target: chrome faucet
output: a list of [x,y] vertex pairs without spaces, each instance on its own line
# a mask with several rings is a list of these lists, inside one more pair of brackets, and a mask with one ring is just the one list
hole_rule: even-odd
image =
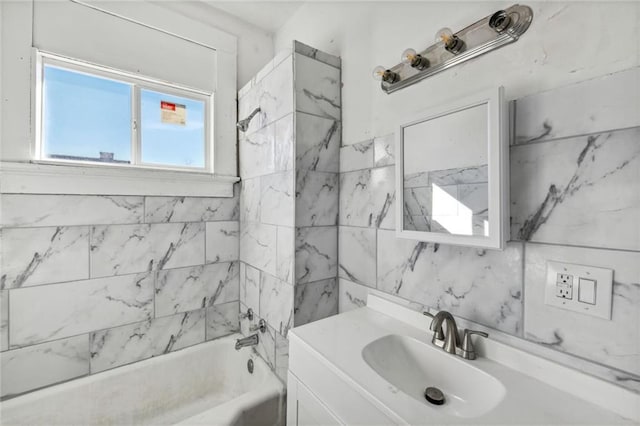
[[446,329],[444,335],[444,341],[443,350],[452,354],[456,354],[456,350],[460,345],[460,339],[457,326],[454,318],[448,311],[440,311],[434,316],[430,326],[431,331],[434,331],[435,333],[442,332],[443,321],[446,325]]
[[235,346],[235,350],[239,350],[244,347],[257,345],[259,342],[259,337],[257,333],[247,337],[239,339],[237,339]]

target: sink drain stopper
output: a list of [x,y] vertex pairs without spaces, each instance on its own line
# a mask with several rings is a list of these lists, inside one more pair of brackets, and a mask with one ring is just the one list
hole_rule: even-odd
[[427,401],[435,405],[443,405],[445,401],[444,393],[439,389],[435,387],[427,387],[424,394]]

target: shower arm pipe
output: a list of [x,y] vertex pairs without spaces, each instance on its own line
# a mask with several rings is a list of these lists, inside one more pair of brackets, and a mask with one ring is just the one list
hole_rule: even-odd
[[245,120],[247,121],[251,121],[255,115],[261,111],[261,109],[260,107],[256,107],[252,112]]

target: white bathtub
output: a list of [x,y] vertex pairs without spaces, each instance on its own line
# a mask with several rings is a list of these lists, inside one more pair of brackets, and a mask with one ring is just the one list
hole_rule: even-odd
[[[284,412],[282,406],[285,397],[283,385],[262,360],[253,354],[250,348],[233,349],[238,334],[172,353],[61,384],[24,395],[0,403],[0,422],[3,426],[16,425],[185,425],[284,425]],[[254,373],[250,374],[247,368],[249,357],[254,361]]]

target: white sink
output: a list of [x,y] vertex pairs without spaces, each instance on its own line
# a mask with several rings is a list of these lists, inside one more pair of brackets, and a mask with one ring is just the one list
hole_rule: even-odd
[[[446,414],[466,418],[478,417],[492,410],[503,400],[506,390],[501,382],[489,374],[473,366],[473,361],[467,361],[445,352],[441,349],[406,336],[396,335],[387,335],[371,342],[362,349],[362,356],[367,364],[378,374],[398,390],[429,406]],[[425,399],[424,392],[427,387],[436,387],[444,393],[445,401],[443,405],[434,405]]]

